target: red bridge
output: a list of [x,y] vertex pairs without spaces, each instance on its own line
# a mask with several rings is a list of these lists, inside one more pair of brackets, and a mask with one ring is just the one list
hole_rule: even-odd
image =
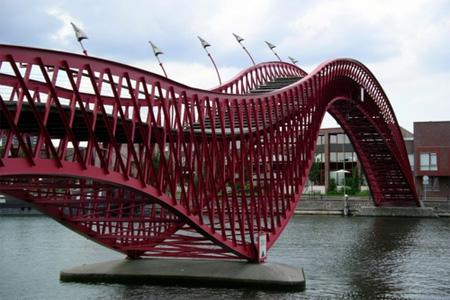
[[107,60],[47,50],[5,45],[0,45],[0,192],[28,201],[44,213],[73,230],[103,245],[133,257],[145,256],[246,259],[252,261],[263,261],[265,256],[258,253],[260,239],[265,238],[268,250],[272,247],[290,219],[301,196],[313,159],[318,132],[325,113],[329,112],[346,131],[361,162],[376,205],[419,205],[403,140],[393,111],[384,92],[370,71],[359,62],[349,59],[338,59],[323,63],[310,74],[291,64],[279,62],[262,63],[243,71],[231,81],[209,91],[192,88],[146,71]]

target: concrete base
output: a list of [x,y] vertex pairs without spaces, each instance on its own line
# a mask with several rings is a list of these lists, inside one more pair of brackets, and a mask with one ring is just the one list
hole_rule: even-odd
[[293,213],[296,215],[343,215],[343,211],[342,209],[340,210],[297,210]]
[[239,261],[192,260],[184,259],[138,259],[134,260],[124,259],[81,266],[61,271],[59,278],[63,281],[86,282],[99,282],[145,284],[168,285],[229,287],[234,288],[240,287],[264,290],[275,290],[298,291],[305,290],[305,280],[303,269],[276,263],[267,263],[257,264]]
[[438,216],[432,208],[416,207],[362,207],[353,213],[354,216],[383,216],[404,217],[430,217],[434,218]]

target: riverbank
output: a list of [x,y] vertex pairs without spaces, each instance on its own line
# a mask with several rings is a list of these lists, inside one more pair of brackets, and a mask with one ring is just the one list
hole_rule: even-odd
[[[450,217],[450,203],[447,199],[427,201],[424,202],[424,207],[375,207],[371,199],[367,197],[356,197],[347,199],[347,205],[348,215],[373,217],[377,216],[406,217]],[[311,197],[305,194],[300,201],[296,209],[295,214],[300,215],[344,215],[344,199],[341,197],[319,196]]]

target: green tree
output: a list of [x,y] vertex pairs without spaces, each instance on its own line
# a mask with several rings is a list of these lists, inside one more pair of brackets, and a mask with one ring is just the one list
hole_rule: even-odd
[[346,183],[349,188],[348,193],[349,194],[353,195],[359,192],[360,191],[361,179],[361,175],[357,168],[355,166],[352,170],[352,177],[346,179]]
[[329,182],[328,192],[336,192],[337,184],[336,185],[336,180],[333,178],[331,178]]
[[309,180],[314,184],[318,184],[320,180],[320,164],[318,161],[314,161],[311,167],[309,175]]

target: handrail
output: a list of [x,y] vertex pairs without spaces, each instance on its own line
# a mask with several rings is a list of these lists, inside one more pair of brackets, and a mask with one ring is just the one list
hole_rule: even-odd
[[303,77],[307,75],[307,73],[296,65],[277,61],[265,62],[247,68],[225,83],[210,90],[210,91],[215,92],[231,94],[248,94],[252,89],[276,78],[289,77]]

